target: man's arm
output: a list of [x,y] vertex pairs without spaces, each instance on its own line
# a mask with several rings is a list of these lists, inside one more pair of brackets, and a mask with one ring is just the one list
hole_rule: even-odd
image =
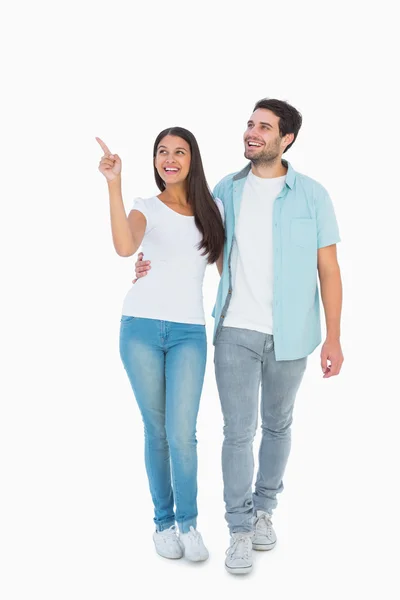
[[320,282],[321,294],[325,315],[327,335],[321,351],[321,366],[324,374],[324,378],[339,374],[344,359],[343,358],[340,341],[340,325],[342,305],[342,286],[340,270],[337,258],[336,244],[326,246],[318,249],[318,273]]

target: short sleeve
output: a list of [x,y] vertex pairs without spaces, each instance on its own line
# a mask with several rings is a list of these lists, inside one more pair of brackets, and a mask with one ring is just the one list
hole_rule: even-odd
[[222,180],[216,184],[213,190],[213,194],[214,198],[219,199]]
[[147,222],[147,227],[149,227],[149,211],[144,200],[142,198],[138,197],[139,198],[135,198],[132,205],[131,210],[137,210],[141,212],[145,217]]
[[225,214],[223,202],[219,198],[215,198],[215,201],[219,210],[220,214],[221,214],[222,222],[225,223]]
[[333,204],[327,191],[323,190],[318,196],[315,203],[316,207],[317,229],[317,244],[319,248],[325,247],[340,242],[339,230]]

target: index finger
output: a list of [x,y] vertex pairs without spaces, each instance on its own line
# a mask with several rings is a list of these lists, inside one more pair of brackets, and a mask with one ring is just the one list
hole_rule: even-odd
[[111,155],[111,152],[107,146],[100,138],[97,137],[95,138],[99,144],[106,155]]

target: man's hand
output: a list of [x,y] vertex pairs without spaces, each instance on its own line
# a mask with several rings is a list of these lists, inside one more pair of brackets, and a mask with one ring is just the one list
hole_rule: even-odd
[[136,283],[139,278],[146,276],[149,269],[151,269],[150,262],[152,261],[143,261],[143,253],[139,253],[138,256],[137,260],[135,264],[135,269],[136,279],[133,280],[132,283]]
[[339,339],[333,340],[327,339],[324,343],[321,350],[321,367],[324,374],[322,378],[328,378],[332,376],[338,375],[341,369],[344,359]]

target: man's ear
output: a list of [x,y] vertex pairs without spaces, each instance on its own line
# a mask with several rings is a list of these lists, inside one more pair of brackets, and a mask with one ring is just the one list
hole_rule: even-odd
[[294,135],[293,133],[289,133],[284,136],[285,148],[291,144],[294,140]]

